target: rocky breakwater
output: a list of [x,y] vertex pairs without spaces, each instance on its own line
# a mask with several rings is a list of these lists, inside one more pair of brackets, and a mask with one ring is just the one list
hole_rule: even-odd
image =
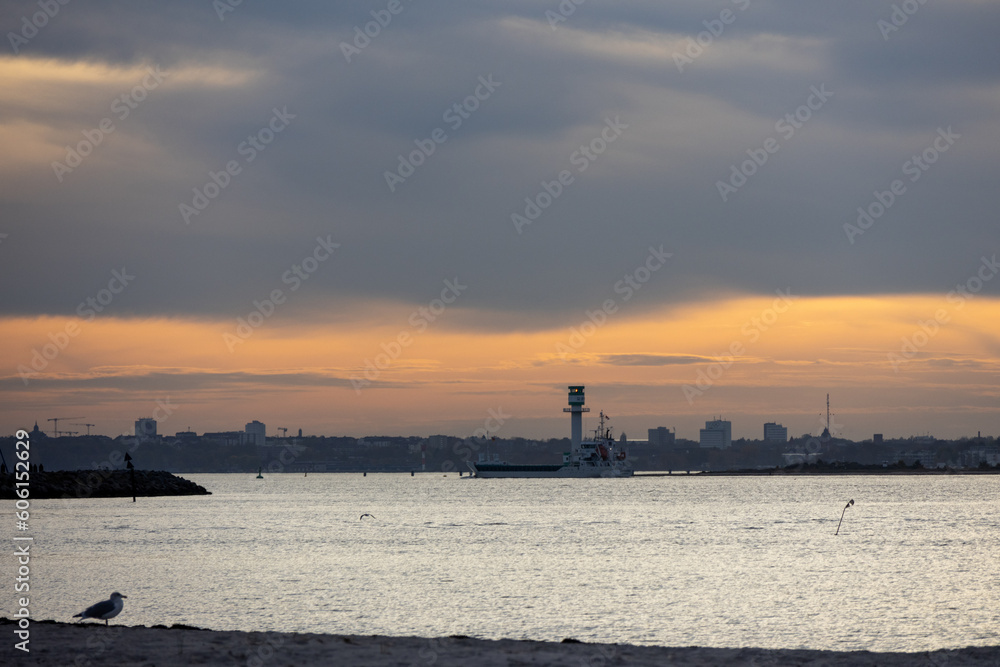
[[[210,491],[195,483],[164,471],[134,471],[135,485],[133,490],[131,471],[103,470],[86,470],[45,472],[31,471],[28,479],[31,499],[72,498],[93,498],[169,496],[192,495],[210,495]],[[0,499],[15,499],[15,476],[9,472],[0,476]]]

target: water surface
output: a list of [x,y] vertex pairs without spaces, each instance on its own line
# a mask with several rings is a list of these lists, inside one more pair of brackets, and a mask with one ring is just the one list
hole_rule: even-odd
[[[214,492],[206,497],[32,501],[32,609],[34,617],[65,620],[116,589],[129,597],[119,621],[129,624],[184,623],[208,628],[429,636],[463,634],[486,638],[562,639],[681,646],[896,650],[904,651],[1000,644],[1000,587],[997,580],[1000,528],[995,476],[653,477],[618,480],[478,480],[439,474],[313,474],[308,475],[184,475]],[[853,497],[839,535],[834,535],[844,504]],[[1,564],[10,573],[15,563],[8,553]]]

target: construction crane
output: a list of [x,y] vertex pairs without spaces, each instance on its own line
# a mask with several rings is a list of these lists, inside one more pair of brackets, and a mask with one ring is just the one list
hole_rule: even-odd
[[85,426],[87,427],[87,431],[86,435],[89,436],[90,434],[90,427],[95,426],[95,424],[89,423],[74,423],[70,425],[80,425]]
[[77,418],[84,418],[82,415],[77,417],[65,418],[50,418],[46,420],[55,422],[53,428],[54,437],[59,437],[60,432],[58,429],[58,422],[61,420],[65,420]]
[[284,427],[278,427],[277,430],[282,432],[282,438],[287,437],[287,431],[288,429]]

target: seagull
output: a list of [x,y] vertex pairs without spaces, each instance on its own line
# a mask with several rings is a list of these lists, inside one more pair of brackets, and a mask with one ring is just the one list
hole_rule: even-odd
[[118,615],[123,610],[123,604],[122,600],[127,597],[117,592],[113,592],[110,599],[95,604],[89,607],[84,611],[73,616],[80,617],[81,619],[94,618],[105,620],[106,625],[108,625],[108,620]]
[[372,518],[374,519],[376,518],[372,515],[368,513],[364,513],[359,517],[359,521],[360,520],[367,516]]

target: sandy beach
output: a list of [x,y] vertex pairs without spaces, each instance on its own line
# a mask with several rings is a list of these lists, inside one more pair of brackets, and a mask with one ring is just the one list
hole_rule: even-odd
[[564,643],[508,640],[491,641],[463,637],[435,638],[234,632],[181,627],[133,627],[89,622],[73,624],[45,621],[30,624],[30,654],[15,648],[14,622],[0,618],[6,639],[0,647],[1,664],[58,665],[123,665],[147,667],[179,667],[191,665],[237,665],[246,667],[332,665],[385,667],[434,665],[439,667],[541,665],[582,667],[675,665],[696,667],[748,665],[758,667],[781,666],[910,667],[918,665],[933,667],[994,666],[1000,664],[1000,647],[975,647],[919,653],[887,653],[792,650],[645,647],[612,644]]

